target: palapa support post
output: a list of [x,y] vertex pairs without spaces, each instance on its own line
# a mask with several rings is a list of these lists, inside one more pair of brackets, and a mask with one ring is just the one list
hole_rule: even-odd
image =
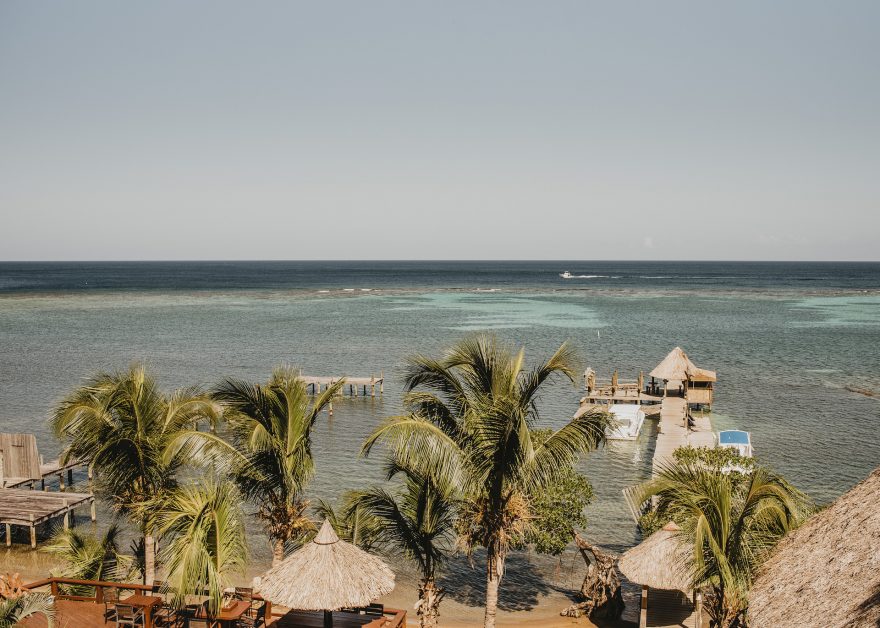
[[648,586],[642,585],[641,600],[640,613],[639,628],[647,628],[647,612],[648,590]]
[[384,371],[380,371],[380,386],[379,391],[381,397],[384,393]]
[[371,397],[374,398],[375,396],[375,379],[373,375],[371,373],[371,382],[370,386],[371,390]]
[[11,547],[12,537],[11,524],[7,523],[5,525],[5,534],[6,538],[5,539],[7,547]]
[[33,513],[31,513],[29,517],[30,521],[30,541],[32,549],[36,549],[36,532]]
[[323,613],[323,628],[332,628],[333,624],[333,618],[332,611],[324,610]]
[[63,491],[65,490],[64,474],[63,472],[59,472],[58,474],[60,490]]
[[695,621],[695,628],[702,628],[702,608],[703,604],[701,591],[697,590],[694,593]]
[[69,486],[73,486],[74,483],[73,478],[73,467],[69,468],[67,472],[68,484]]
[[332,402],[329,402],[328,405],[328,414],[331,418],[333,415],[333,406]]
[[63,517],[63,526],[64,530],[68,530],[70,522],[70,509],[68,505],[68,501],[66,499],[62,501],[62,505],[65,510]]
[[92,498],[90,502],[90,510],[91,520],[92,522],[96,522],[96,503],[94,498]]

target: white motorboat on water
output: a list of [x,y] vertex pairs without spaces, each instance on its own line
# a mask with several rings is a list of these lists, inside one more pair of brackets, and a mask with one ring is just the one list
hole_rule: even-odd
[[717,443],[718,447],[729,448],[736,449],[741,457],[753,457],[753,451],[749,432],[738,430],[724,430],[718,432],[718,439]]
[[613,416],[614,424],[606,429],[606,437],[610,440],[635,440],[637,439],[645,419],[645,413],[638,404],[615,404],[610,407],[609,411]]
[[560,273],[560,277],[564,279],[569,279],[573,277],[572,275],[569,271],[565,271],[562,273]]

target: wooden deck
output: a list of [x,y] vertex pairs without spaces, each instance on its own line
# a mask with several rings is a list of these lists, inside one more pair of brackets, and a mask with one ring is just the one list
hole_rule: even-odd
[[692,416],[693,426],[688,430],[687,423],[688,404],[686,400],[680,397],[665,397],[661,405],[659,431],[657,436],[652,466],[653,475],[656,475],[661,467],[672,462],[672,454],[677,448],[688,445],[696,447],[714,447],[714,435],[709,418],[704,415]]
[[[104,616],[105,605],[93,602],[64,600],[57,600],[55,625],[64,628],[96,628],[104,626],[116,628],[116,621],[107,621]],[[392,628],[405,627],[405,613],[398,611],[403,614],[399,622],[397,615],[380,618],[363,615],[355,615],[350,613],[334,612],[333,625],[338,628],[358,628],[365,625],[371,628]],[[273,616],[267,625],[279,628],[319,628],[323,626],[323,613],[289,612],[283,615]],[[45,616],[36,616],[26,620],[19,625],[25,628],[48,628]],[[181,621],[176,625],[184,628],[185,624]]]
[[36,527],[54,518],[63,517],[65,528],[69,525],[71,512],[76,508],[87,503],[91,505],[91,519],[95,521],[94,495],[90,494],[46,492],[24,489],[16,489],[2,488],[0,492],[0,524],[5,524],[6,542],[8,548],[11,544],[11,525],[29,527],[31,546],[36,548]]
[[362,390],[362,396],[367,396],[369,387],[370,396],[374,398],[377,389],[380,395],[384,393],[384,373],[380,373],[378,377],[371,375],[370,377],[328,376],[322,376],[302,375],[299,376],[306,384],[311,394],[318,394],[323,390],[344,379],[345,383],[341,392],[343,393],[347,390],[352,397],[357,397],[359,390]]
[[[95,628],[103,626],[116,626],[115,622],[108,622],[105,618],[105,592],[109,589],[116,590],[123,602],[130,594],[161,596],[157,585],[150,586],[136,583],[82,580],[57,577],[52,577],[23,585],[26,590],[51,592],[55,600],[56,624],[65,628]],[[350,612],[333,612],[334,625],[344,628],[364,627],[369,628],[406,628],[406,610],[385,608],[381,616]],[[268,616],[267,625],[279,628],[309,628],[323,625],[323,612],[289,611],[266,602],[263,610]],[[171,612],[169,621],[161,625],[176,628],[187,628],[189,622],[202,628],[204,621],[187,622],[184,615]],[[29,628],[47,628],[46,617],[36,616],[20,624]],[[72,585],[88,588],[77,596],[66,593],[64,587]],[[262,601],[258,594],[253,600]],[[194,617],[190,611],[189,617]]]
[[[60,490],[64,491],[67,485],[73,485],[73,470],[79,467],[85,466],[81,461],[73,461],[66,464],[61,464],[60,460],[56,459],[47,463],[40,463],[39,468],[40,478],[7,477],[3,480],[3,488],[19,488],[27,485],[33,490],[37,481],[40,482],[42,491],[46,489],[46,479],[57,475]],[[65,485],[65,475],[67,480]],[[89,475],[91,479],[91,473]]]

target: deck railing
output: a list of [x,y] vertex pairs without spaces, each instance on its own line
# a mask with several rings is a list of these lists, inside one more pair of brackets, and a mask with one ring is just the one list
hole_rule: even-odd
[[[106,589],[115,589],[128,590],[136,592],[145,592],[160,593],[160,584],[149,585],[119,582],[87,580],[59,577],[51,577],[23,585],[23,589],[34,590],[49,587],[52,595],[56,600],[65,600],[100,604],[104,603],[104,593]],[[406,628],[406,610],[385,608],[382,616],[366,624],[362,628]],[[266,606],[266,616],[270,618],[282,618],[288,611],[279,611],[273,608],[271,603],[265,600],[258,594],[254,594],[253,599],[264,602]],[[94,589],[94,594],[90,596],[65,593],[63,589],[65,585],[79,587],[88,587]]]

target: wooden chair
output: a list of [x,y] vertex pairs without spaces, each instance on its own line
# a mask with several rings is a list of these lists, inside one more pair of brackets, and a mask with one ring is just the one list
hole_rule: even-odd
[[115,605],[116,615],[116,627],[127,626],[133,628],[142,627],[145,623],[144,609],[124,604],[125,603],[118,603]]
[[105,588],[103,591],[104,613],[104,617],[105,621],[109,621],[111,618],[115,618],[116,612],[115,606],[119,601],[119,590],[116,588]]

